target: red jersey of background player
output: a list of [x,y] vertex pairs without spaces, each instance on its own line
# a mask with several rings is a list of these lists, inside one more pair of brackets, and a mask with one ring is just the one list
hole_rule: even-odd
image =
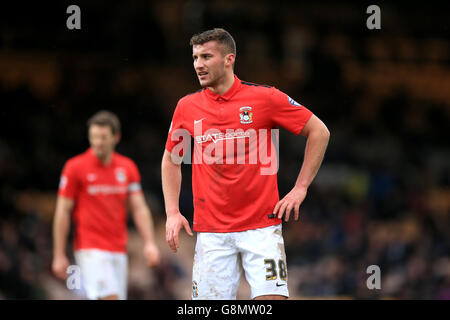
[[[233,232],[266,227],[281,223],[281,218],[270,219],[269,216],[279,200],[276,169],[269,174],[262,174],[261,170],[265,165],[260,160],[255,163],[250,161],[252,151],[260,156],[261,145],[269,146],[267,152],[269,156],[273,140],[270,130],[282,126],[297,136],[311,117],[312,112],[285,94],[274,87],[258,85],[242,81],[235,76],[235,80],[231,88],[223,95],[215,94],[207,88],[193,94],[188,95],[179,100],[174,113],[166,144],[166,148],[170,153],[180,141],[176,133],[178,129],[185,129],[194,140],[194,149],[192,182],[194,203],[194,215],[193,230],[200,232]],[[237,140],[252,140],[245,133],[254,133],[257,142],[253,148],[247,143],[241,162],[238,163]],[[222,153],[218,155],[210,152],[212,144],[223,144]],[[231,148],[235,154],[231,158],[228,152]],[[266,133],[266,138],[260,139],[261,132]],[[215,157],[217,161],[213,164],[210,160]],[[230,140],[235,145],[230,148]],[[235,159],[230,164],[230,158]],[[266,140],[266,144],[259,143]]]
[[104,165],[95,155],[91,148],[83,153],[68,160],[63,169],[59,187],[58,195],[74,200],[73,219],[75,227],[74,249],[98,249],[117,252],[126,252],[127,237],[126,210],[126,201],[129,194],[136,192],[142,192],[138,168],[132,160],[114,151],[110,164]]

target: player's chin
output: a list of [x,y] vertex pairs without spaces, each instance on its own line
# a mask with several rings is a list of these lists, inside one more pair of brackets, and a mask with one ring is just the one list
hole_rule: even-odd
[[105,156],[105,151],[103,149],[99,150],[98,149],[94,149],[94,154],[99,158],[104,158]]
[[199,84],[200,82],[201,87],[205,88],[206,87],[211,86],[212,82],[211,80],[201,79],[199,79]]
[[94,152],[97,157],[98,158],[102,160],[106,159],[106,158],[108,154],[109,153],[105,150],[101,150],[103,151],[99,151],[95,152],[94,150]]

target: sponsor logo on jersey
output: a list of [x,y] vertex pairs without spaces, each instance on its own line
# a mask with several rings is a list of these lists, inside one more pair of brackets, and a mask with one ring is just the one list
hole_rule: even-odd
[[194,124],[198,124],[199,123],[205,119],[207,118],[201,118],[203,119],[195,120],[194,119]]
[[224,132],[210,133],[200,136],[196,136],[195,138],[197,143],[203,143],[211,141],[214,143],[218,142],[217,141],[233,139],[247,138],[251,138],[250,137],[251,132],[247,131],[231,131],[233,132],[222,133]]
[[[174,131],[171,136],[171,140],[174,141],[182,139],[182,142],[178,142],[173,148],[171,152],[172,161],[176,163],[197,164],[206,163],[207,165],[216,164],[255,164],[260,163],[261,175],[272,175],[276,173],[278,169],[278,129],[271,129],[263,128],[257,130],[248,126],[246,130],[241,128],[237,129],[226,129],[225,133],[217,129],[211,128],[205,131],[201,131],[201,124],[199,129],[194,128],[194,135],[188,130],[183,128],[179,128]],[[194,147],[192,151],[191,139],[193,135],[194,139]]]
[[117,185],[89,185],[87,188],[87,192],[91,195],[103,194],[104,195],[120,194],[124,194],[127,193],[128,187],[129,186]]
[[245,106],[240,108],[240,123],[243,124],[249,124],[253,122],[253,117],[252,108],[249,106]]
[[287,96],[289,103],[293,106],[298,106],[296,107],[301,106],[303,106],[297,102],[293,99],[291,97]]
[[91,182],[92,181],[96,180],[97,177],[96,177],[95,173],[89,173],[88,175],[87,173],[86,179]]

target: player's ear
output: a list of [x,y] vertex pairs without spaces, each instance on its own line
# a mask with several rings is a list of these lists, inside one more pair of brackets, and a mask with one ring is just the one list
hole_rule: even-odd
[[230,53],[225,56],[225,62],[226,66],[233,67],[233,65],[235,61],[235,55],[231,53]]
[[121,138],[121,134],[120,133],[116,133],[114,136],[114,140],[115,144],[118,144]]

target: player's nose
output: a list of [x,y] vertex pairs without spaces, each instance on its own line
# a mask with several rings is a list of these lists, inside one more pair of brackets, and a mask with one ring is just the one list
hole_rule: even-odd
[[197,59],[194,63],[194,67],[197,72],[199,72],[203,70],[205,66],[202,60],[201,59]]

